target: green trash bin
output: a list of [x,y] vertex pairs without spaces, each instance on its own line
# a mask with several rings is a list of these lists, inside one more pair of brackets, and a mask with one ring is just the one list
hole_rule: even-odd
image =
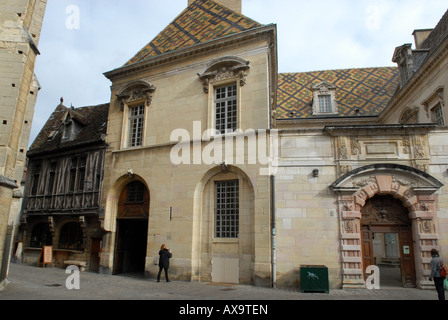
[[328,269],[326,266],[316,265],[302,265],[300,273],[301,279],[301,292],[306,293],[329,293],[329,280]]

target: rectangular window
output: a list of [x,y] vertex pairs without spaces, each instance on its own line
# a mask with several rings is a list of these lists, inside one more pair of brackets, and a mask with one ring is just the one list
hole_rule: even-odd
[[319,113],[330,113],[332,112],[331,99],[331,95],[319,95]]
[[239,180],[232,180],[230,181],[221,181],[215,182],[215,238],[238,238],[239,234]]
[[46,194],[49,195],[53,194],[53,191],[56,174],[56,163],[51,163],[50,167],[49,176],[47,187]]
[[442,107],[440,103],[439,105],[438,105],[432,109],[433,121],[435,123],[441,126],[444,126],[445,124]]
[[215,88],[215,118],[216,130],[222,134],[234,132],[237,128],[237,84],[232,84],[234,85],[229,85]]
[[71,192],[75,191],[76,174],[77,170],[77,158],[72,158],[71,161],[70,173],[69,180],[69,191]]
[[86,171],[86,157],[82,157],[80,158],[72,158],[71,161],[71,166],[69,174],[69,191],[71,192],[78,191],[82,191],[84,190],[84,186]]
[[144,115],[145,109],[144,105],[138,105],[140,106],[131,107],[129,115],[129,136],[128,147],[133,147],[142,146],[143,138]]
[[77,190],[79,191],[83,191],[84,189],[85,178],[86,170],[86,158],[82,158],[79,160],[78,167],[78,173]]
[[40,164],[36,164],[34,167],[34,172],[32,186],[31,191],[31,195],[37,195],[38,188],[40,177],[41,166]]

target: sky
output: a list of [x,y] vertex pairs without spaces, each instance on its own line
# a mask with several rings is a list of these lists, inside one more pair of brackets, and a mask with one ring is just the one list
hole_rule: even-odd
[[[37,59],[35,72],[41,87],[38,95],[30,140],[30,145],[63,97],[65,106],[83,107],[110,102],[110,82],[102,73],[121,67],[176,18],[186,7],[189,0],[48,0],[40,41],[38,47],[41,54]],[[448,8],[447,0],[275,0],[243,0],[243,14],[262,24],[276,23],[278,35],[278,72],[302,72],[322,70],[354,68],[396,66],[391,60],[395,48],[406,43],[414,43],[412,34],[415,29],[430,29],[435,27]]]

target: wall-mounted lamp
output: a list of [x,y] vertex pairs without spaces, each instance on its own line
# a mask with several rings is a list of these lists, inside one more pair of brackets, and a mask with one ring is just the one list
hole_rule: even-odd
[[221,166],[220,164],[222,170],[224,173],[228,173],[229,172],[229,168],[228,167],[225,163],[224,161],[222,164],[221,162]]
[[314,169],[312,173],[313,177],[319,177],[319,170],[318,169]]

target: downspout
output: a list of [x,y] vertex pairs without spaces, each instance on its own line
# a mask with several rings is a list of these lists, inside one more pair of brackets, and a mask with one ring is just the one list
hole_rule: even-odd
[[271,236],[272,246],[272,287],[276,289],[276,230],[275,203],[275,176],[271,174],[270,178],[271,188],[271,228],[272,232]]

